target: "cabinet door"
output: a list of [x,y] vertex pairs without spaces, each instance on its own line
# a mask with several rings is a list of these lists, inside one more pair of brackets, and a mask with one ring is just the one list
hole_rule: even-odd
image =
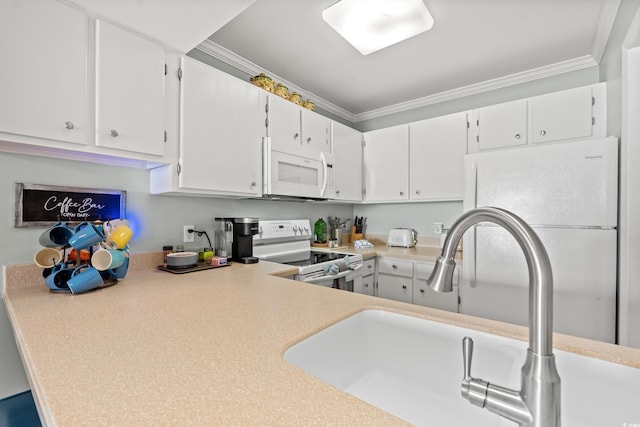
[[420,305],[454,312],[458,312],[458,270],[454,271],[453,286],[453,291],[449,293],[442,293],[434,291],[427,283],[426,281],[433,270],[435,264],[431,262],[414,262],[415,272],[415,277],[413,289],[413,303]]
[[82,144],[86,144],[87,134],[87,54],[88,20],[83,12],[51,0],[3,0],[0,4],[0,50],[4,64],[0,68],[0,132]]
[[412,303],[413,293],[413,279],[408,277],[396,276],[384,274],[378,274],[378,283],[377,296],[382,298],[391,299],[408,303]]
[[374,295],[374,277],[375,276],[371,275],[370,276],[366,276],[362,278],[362,285],[361,289],[353,291],[363,294],[370,295]]
[[96,26],[96,146],[156,155],[162,155],[164,151],[164,83],[165,55],[163,48],[155,44],[97,19]]
[[464,157],[466,153],[468,123],[467,122],[467,114],[463,112],[417,122],[410,125],[410,168],[411,200],[461,200],[464,195]]
[[592,86],[587,86],[536,97],[531,99],[533,133],[532,138],[534,143],[574,138],[591,137],[593,124],[593,101]]
[[332,139],[333,151],[335,158],[334,170],[335,190],[337,200],[351,201],[362,201],[362,133],[337,122],[333,122],[332,127]]
[[321,115],[309,110],[303,108],[300,110],[301,114],[301,124],[302,144],[312,149],[327,153],[331,153],[330,128],[331,124],[331,120]]
[[365,201],[397,201],[408,200],[409,186],[409,125],[402,125],[364,133],[365,146],[363,150],[364,164],[364,173]]
[[237,195],[259,195],[261,174],[261,143],[264,130],[263,123],[264,114],[261,89],[205,64],[190,58],[182,58],[181,101],[180,159],[181,169],[178,182],[181,188],[212,190]]
[[527,100],[520,100],[491,106],[479,109],[477,113],[478,118],[476,123],[477,127],[478,137],[477,142],[479,150],[522,145],[527,144],[528,136],[528,104]]
[[301,122],[301,109],[295,104],[271,94],[268,98],[268,124],[267,131],[268,135],[271,139],[272,148],[278,150],[291,150],[297,147],[302,147]]

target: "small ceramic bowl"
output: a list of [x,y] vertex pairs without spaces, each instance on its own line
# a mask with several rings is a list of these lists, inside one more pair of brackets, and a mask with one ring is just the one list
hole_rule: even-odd
[[195,252],[176,252],[167,255],[167,266],[174,268],[187,267],[196,266],[198,259],[198,254]]

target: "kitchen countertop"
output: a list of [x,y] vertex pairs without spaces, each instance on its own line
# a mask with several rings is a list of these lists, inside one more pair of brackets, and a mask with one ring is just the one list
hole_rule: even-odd
[[[41,270],[33,265],[6,266],[4,299],[35,399],[45,425],[71,426],[94,425],[140,426],[145,425],[405,425],[403,421],[323,382],[286,362],[282,356],[288,347],[332,324],[364,309],[383,309],[527,341],[528,328],[403,303],[306,284],[282,278],[294,272],[290,267],[267,262],[250,265],[234,264],[228,267],[178,275],[156,270],[161,254],[134,254],[128,276],[115,286],[79,295],[50,293],[42,281]],[[640,368],[640,350],[555,334],[554,347]]]

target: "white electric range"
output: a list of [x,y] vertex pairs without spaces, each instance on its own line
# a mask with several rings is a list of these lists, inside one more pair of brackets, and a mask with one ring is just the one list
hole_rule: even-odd
[[[350,291],[360,289],[362,281],[362,270],[363,259],[361,255],[333,250],[311,247],[311,241],[313,234],[309,220],[259,220],[259,233],[253,236],[253,256],[257,257],[262,260],[297,266],[299,270],[294,279],[305,282]],[[335,267],[330,269],[333,263],[337,268],[337,273]]]

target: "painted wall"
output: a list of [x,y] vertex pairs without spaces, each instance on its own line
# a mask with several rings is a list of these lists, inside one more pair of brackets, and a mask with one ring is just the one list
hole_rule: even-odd
[[[133,252],[160,251],[165,244],[184,244],[186,249],[208,246],[205,236],[197,237],[194,245],[181,242],[183,225],[192,224],[199,230],[205,230],[213,240],[213,218],[220,216],[253,216],[265,219],[307,218],[313,223],[319,217],[336,216],[348,219],[352,214],[352,206],[348,204],[304,203],[254,200],[236,200],[174,196],[149,195],[149,173],[145,170],[12,154],[0,153],[0,198],[3,202],[0,214],[0,235],[6,244],[0,245],[0,265],[29,263],[33,262],[33,254],[39,249],[38,238],[45,228],[14,228],[14,186],[16,182],[92,188],[127,190],[127,216],[132,222],[135,233],[131,246]],[[0,399],[29,389],[24,375],[4,304],[0,304]],[[0,289],[5,287],[3,277]]]

